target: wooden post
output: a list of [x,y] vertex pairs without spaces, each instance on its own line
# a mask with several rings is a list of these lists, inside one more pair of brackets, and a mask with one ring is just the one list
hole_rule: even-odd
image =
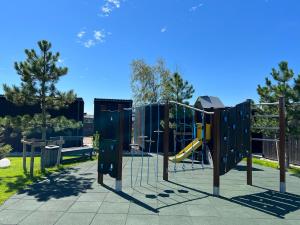
[[164,108],[164,134],[163,139],[164,143],[163,145],[164,149],[163,162],[163,180],[168,181],[168,166],[169,148],[169,104],[167,101]]
[[45,146],[41,146],[41,157],[40,155],[41,160],[40,164],[41,170],[41,172],[45,172]]
[[25,135],[23,138],[23,171],[26,172],[27,171],[26,164],[26,148],[27,146],[25,142],[24,142],[26,139]]
[[220,125],[221,109],[216,109],[214,110],[213,121],[213,195],[215,196],[219,196],[220,194],[220,142],[221,144],[220,137]]
[[250,108],[249,121],[250,125],[249,123],[248,125],[250,128],[248,132],[249,132],[249,140],[248,140],[250,144],[248,151],[247,158],[247,185],[252,185],[252,141],[251,134],[252,136],[251,129],[251,112],[252,114],[251,107],[251,100],[247,100],[248,105],[246,106]]
[[[100,164],[100,150],[101,152],[100,143],[99,145],[98,160],[98,177],[97,181],[98,179],[98,184],[103,185],[104,185],[103,178],[103,174],[99,172]],[[105,105],[101,105],[100,108],[101,111],[105,111],[106,110],[106,106]]]
[[280,130],[279,143],[279,156],[280,176],[280,191],[281,193],[285,193],[286,191],[286,183],[285,164],[285,131],[286,127],[285,122],[285,101],[284,97],[280,97],[279,100],[279,126]]
[[59,166],[61,162],[61,157],[63,142],[63,138],[61,135],[59,138],[59,148],[57,156],[57,161],[56,165]]
[[34,144],[33,142],[31,145],[31,154],[30,169],[30,176],[33,177],[34,173],[34,147],[35,149]]
[[123,151],[124,133],[124,114],[123,105],[121,104],[118,105],[119,117],[119,142],[117,152],[117,170],[116,187],[116,191],[121,192],[122,190],[122,161]]

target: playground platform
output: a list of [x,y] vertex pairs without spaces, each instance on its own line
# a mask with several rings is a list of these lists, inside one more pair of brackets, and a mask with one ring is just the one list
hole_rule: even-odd
[[[242,162],[237,168],[222,176],[220,193],[222,197],[212,197],[212,169],[207,168],[203,170],[199,164],[195,164],[193,171],[191,162],[186,162],[184,172],[181,163],[177,164],[177,173],[169,172],[169,182],[162,181],[162,156],[158,157],[159,165],[158,182],[156,178],[155,164],[157,159],[154,154],[149,160],[149,178],[148,175],[148,157],[144,157],[143,164],[143,176],[141,182],[141,157],[133,157],[133,188],[131,188],[131,156],[123,157],[123,193],[117,193],[113,191],[115,183],[113,179],[108,176],[104,176],[104,182],[108,187],[103,187],[97,184],[97,161],[87,162],[65,170],[64,172],[52,174],[47,180],[32,185],[21,193],[14,195],[0,207],[0,224],[45,225],[154,225],[244,225],[252,224],[259,225],[295,225],[300,224],[300,178],[287,173],[287,194],[281,194],[277,192],[279,184],[279,170],[254,165],[253,172],[253,186],[246,186],[246,168]],[[174,164],[170,163],[169,169],[173,170]]]

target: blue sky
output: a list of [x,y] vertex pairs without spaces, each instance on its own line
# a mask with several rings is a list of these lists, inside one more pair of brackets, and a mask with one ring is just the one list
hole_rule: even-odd
[[2,0],[0,4],[0,83],[19,84],[19,79],[13,68],[13,63],[24,59],[24,48],[35,48],[38,40],[45,39],[52,42],[53,48],[61,53],[61,63],[69,68],[69,74],[60,81],[59,87],[66,90],[74,89],[78,96],[83,97],[85,102],[85,111],[93,113],[93,101],[94,97],[103,98],[131,98],[130,81],[130,62],[134,59],[141,58],[152,64],[159,58],[164,58],[168,67],[172,70],[178,69],[185,78],[194,85],[196,90],[195,97],[201,95],[212,95],[220,97],[226,105],[233,105],[248,98],[257,99],[256,88],[257,84],[264,82],[264,77],[269,75],[272,67],[276,67],[279,61],[287,60],[296,73],[300,74],[300,0],[294,0],[141,0],[50,0]]

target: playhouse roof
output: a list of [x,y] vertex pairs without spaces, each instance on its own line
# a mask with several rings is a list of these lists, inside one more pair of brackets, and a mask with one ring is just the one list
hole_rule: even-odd
[[198,97],[195,103],[195,107],[198,108],[202,109],[219,108],[223,108],[225,107],[221,100],[217,97],[211,96],[202,96]]

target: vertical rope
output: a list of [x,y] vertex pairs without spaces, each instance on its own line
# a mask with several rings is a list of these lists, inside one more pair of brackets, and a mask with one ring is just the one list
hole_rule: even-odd
[[192,111],[192,118],[193,116],[192,121],[192,169],[194,169],[194,141],[196,137],[195,132],[195,111]]
[[149,182],[149,175],[150,161],[149,163],[151,151],[152,139],[152,104],[150,104],[149,108],[150,114],[149,112],[150,116],[149,114],[150,119],[149,132],[149,142],[148,157],[148,161],[147,176],[147,185]]
[[[184,128],[183,126],[184,131],[182,132],[184,132],[183,139],[184,137],[183,141],[184,149],[186,146],[185,140],[186,138],[186,108],[184,107],[183,106],[184,120],[183,124]],[[185,164],[183,159],[182,169],[184,170],[185,168]]]
[[205,132],[205,125],[206,127],[205,120],[205,115],[206,114],[202,113],[202,144],[201,159],[202,157],[201,164],[203,169],[204,167],[204,152],[206,149],[205,150],[206,145],[203,143],[206,143],[206,139],[204,130]]
[[142,141],[142,155],[141,170],[140,185],[140,186],[142,185],[143,169],[143,160],[144,156],[145,140],[145,136],[144,138],[145,134],[145,108],[143,105],[142,110],[143,110],[142,113],[142,137],[141,135]]
[[158,125],[157,134],[157,150],[156,154],[157,152],[156,165],[156,179],[158,182],[158,156],[159,150],[160,134],[160,105],[158,101],[157,108],[158,106],[157,114],[158,112],[157,127]]
[[[131,187],[133,187],[133,154],[132,147],[134,146],[129,145],[131,156]],[[131,110],[131,114],[129,110],[128,113],[129,111],[129,143],[131,143],[131,134],[130,136],[131,131],[130,128],[131,130],[130,120],[131,122],[130,117],[131,116],[132,118],[133,111],[133,107]]]
[[174,141],[174,151],[175,157],[174,170],[176,173],[177,165],[176,160],[177,154],[176,150],[177,146],[177,130],[178,116],[178,106],[176,103],[176,108],[175,123],[175,131],[176,135],[175,133],[174,138],[175,136]]

